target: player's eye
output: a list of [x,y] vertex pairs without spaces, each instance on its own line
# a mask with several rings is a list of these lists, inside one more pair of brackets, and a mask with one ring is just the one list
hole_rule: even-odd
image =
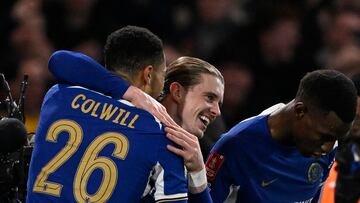
[[208,102],[212,103],[215,99],[216,98],[212,95],[207,95],[206,98]]

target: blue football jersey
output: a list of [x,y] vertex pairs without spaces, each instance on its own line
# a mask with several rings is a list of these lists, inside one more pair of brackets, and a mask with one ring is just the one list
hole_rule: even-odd
[[260,115],[246,120],[238,124],[225,134],[221,138],[214,146],[206,163],[208,179],[211,185],[211,195],[215,203],[223,202],[227,199],[233,202],[264,202],[269,203],[312,202],[316,202],[323,183],[326,179],[334,159],[335,149],[330,153],[319,158],[303,157],[295,147],[287,147],[274,142],[271,136],[268,124],[268,115]]
[[179,157],[167,150],[166,145],[173,144],[165,136],[162,124],[149,113],[134,107],[126,102],[117,101],[101,94],[84,88],[59,84],[52,87],[46,95],[41,110],[40,119],[35,138],[35,145],[30,165],[29,173],[27,202],[127,202],[132,203],[139,202],[143,195],[154,168],[162,168],[162,173],[157,175],[157,180],[161,188],[157,189],[157,201],[170,201],[185,202],[187,198],[187,186],[183,160]]

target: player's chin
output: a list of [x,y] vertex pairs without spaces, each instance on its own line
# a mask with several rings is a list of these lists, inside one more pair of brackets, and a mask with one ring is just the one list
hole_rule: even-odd
[[197,127],[195,128],[194,129],[192,133],[194,135],[200,139],[204,136],[204,132],[206,129],[205,127],[205,129]]
[[207,128],[207,125],[204,124],[200,121],[193,126],[193,130],[192,134],[193,134],[199,138],[200,140],[204,135],[204,133]]

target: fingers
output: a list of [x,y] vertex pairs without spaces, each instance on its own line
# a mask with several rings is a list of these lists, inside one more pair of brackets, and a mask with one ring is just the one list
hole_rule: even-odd
[[166,109],[164,113],[163,111],[163,114],[167,123],[167,126],[175,127],[179,127],[178,125],[170,116],[166,111]]
[[168,126],[178,126],[175,122],[170,116],[167,112],[166,108],[160,103],[156,100],[144,92],[137,88],[132,86],[131,85],[124,95],[123,98],[128,100],[133,103],[135,107],[140,108],[149,112],[153,115],[163,123]]
[[184,158],[185,156],[185,152],[182,150],[171,145],[167,145],[167,149],[173,153]]
[[156,108],[152,114],[157,118],[163,123],[167,126],[175,127],[178,126],[175,122],[170,116],[167,112],[165,108],[166,107],[161,106],[157,108]]
[[[197,137],[192,135],[193,134],[184,134],[183,132],[174,130],[174,129],[167,127],[165,129],[166,133],[167,131],[167,136],[168,138],[176,143],[181,146],[184,144],[178,142],[184,142],[192,148],[198,148],[199,146]],[[184,145],[183,147],[185,147]]]
[[168,132],[166,136],[175,143],[186,150],[193,150],[194,148],[192,140],[185,140],[174,135],[169,133]]
[[188,132],[182,128],[177,126],[178,127],[169,126],[171,127],[166,127],[165,130],[167,132],[176,135],[174,136],[183,137],[185,139],[190,139],[194,141],[198,141],[198,138],[194,135]]
[[127,100],[131,102],[136,101],[137,98],[139,98],[139,94],[141,96],[143,92],[141,90],[134,86],[130,86],[124,94],[123,97],[123,99]]
[[180,149],[175,147],[171,145],[167,145],[167,149],[171,152],[177,155],[182,157],[184,159],[184,163],[189,173],[190,172],[199,171],[204,168],[205,168],[204,163],[204,161],[200,151],[194,150],[188,151],[190,150]]
[[[186,167],[189,172],[193,171],[197,171],[201,170],[203,165],[204,165],[204,161],[201,152],[200,146],[197,138],[194,136],[190,134],[192,138],[187,135],[183,133],[167,127],[168,132],[166,136],[175,143],[179,145],[181,147],[176,147],[171,145],[167,145],[167,149],[173,153],[183,158]],[[169,133],[172,132],[174,133]]]
[[[146,96],[141,103],[145,106],[141,107],[151,113],[158,119],[163,123],[168,126],[172,126],[177,125],[167,112],[166,108],[163,105],[153,98],[146,94],[143,94]],[[145,103],[144,101],[145,99]]]
[[166,109],[163,105],[156,101],[156,113],[160,118],[161,116],[161,120],[159,117],[158,119],[166,125],[169,126],[178,126],[175,121],[171,118]]

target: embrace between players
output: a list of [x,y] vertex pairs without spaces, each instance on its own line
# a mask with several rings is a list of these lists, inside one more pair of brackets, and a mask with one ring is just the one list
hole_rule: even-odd
[[110,34],[104,49],[105,68],[90,58],[82,54],[68,51],[56,51],[49,60],[49,69],[60,82],[49,90],[43,102],[29,174],[27,202],[163,202],[316,202],[320,196],[322,184],[326,179],[334,160],[337,140],[347,136],[356,112],[356,90],[352,81],[339,72],[331,70],[320,70],[309,73],[301,80],[295,98],[287,104],[278,104],[253,117],[238,123],[215,144],[205,165],[198,142],[209,124],[219,115],[224,92],[224,79],[216,68],[203,60],[191,57],[180,57],[166,68],[164,53],[161,40],[147,29],[128,25]]

